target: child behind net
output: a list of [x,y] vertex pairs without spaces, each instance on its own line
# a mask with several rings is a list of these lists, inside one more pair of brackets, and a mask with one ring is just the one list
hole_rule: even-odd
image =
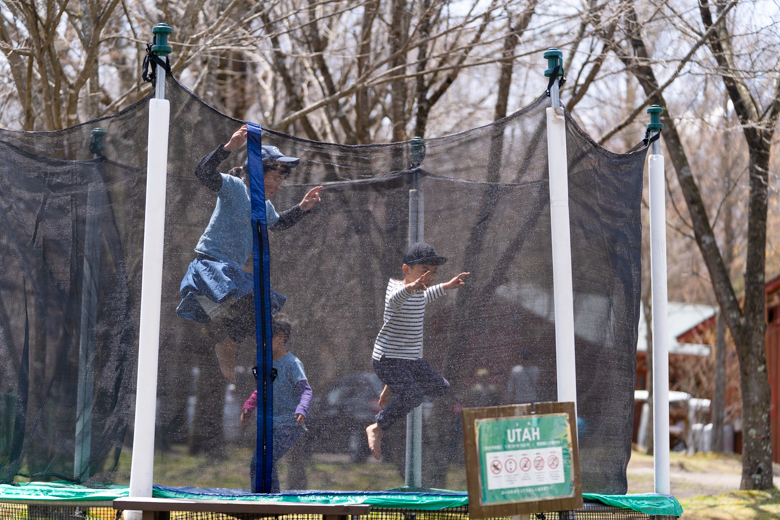
[[[272,338],[273,366],[277,373],[276,377],[273,381],[273,433],[271,493],[278,493],[281,489],[276,465],[278,461],[298,441],[305,430],[305,423],[312,396],[312,390],[308,383],[302,364],[298,358],[285,349],[291,335],[292,327],[289,319],[284,313],[277,313],[272,318]],[[257,407],[257,391],[254,391],[245,403],[241,413],[241,421],[244,426],[248,426],[252,415]],[[257,461],[255,453],[250,464],[250,475],[252,492],[256,492],[255,480]]]

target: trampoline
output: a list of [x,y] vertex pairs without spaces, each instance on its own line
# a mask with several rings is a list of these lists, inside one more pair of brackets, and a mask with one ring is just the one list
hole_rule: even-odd
[[[435,520],[454,520],[468,517],[468,494],[449,491],[401,488],[375,492],[345,492],[323,491],[287,492],[281,495],[260,495],[241,490],[154,486],[153,496],[160,498],[208,500],[277,502],[291,504],[367,504],[371,506],[371,517],[383,520],[400,519],[406,520],[411,516]],[[112,500],[129,495],[127,486],[115,486],[99,489],[70,484],[35,484],[17,486],[0,485],[0,514],[5,518],[69,518],[116,518],[120,512],[112,508]],[[593,519],[612,518],[617,520],[639,518],[647,516],[680,516],[683,510],[673,497],[655,494],[639,494],[611,496],[585,493],[585,507],[575,513],[578,519]],[[241,516],[182,512],[175,514],[175,518],[201,520]],[[546,518],[559,518],[559,513],[545,513]],[[286,515],[302,520],[308,515]]]
[[[280,385],[271,378],[270,287],[288,298],[282,309],[294,322],[287,349],[301,360],[314,395],[301,447],[304,474],[314,452],[366,458],[361,436],[377,407],[370,383],[350,387],[346,381],[371,377],[371,349],[381,324],[385,286],[400,275],[403,254],[410,242],[427,241],[450,260],[440,271],[443,281],[463,270],[473,273],[464,287],[432,304],[425,314],[424,357],[449,380],[450,393],[424,404],[389,432],[381,466],[402,472],[409,487],[392,489],[380,480],[361,493],[309,490],[257,496],[243,491],[188,487],[187,481],[152,488],[155,496],[371,504],[373,516],[463,517],[468,514],[465,490],[445,491],[447,470],[461,465],[459,411],[462,407],[560,400],[562,388],[575,397],[581,422],[579,445],[583,488],[588,505],[576,518],[632,518],[646,514],[680,516],[679,503],[667,495],[626,496],[626,466],[630,457],[637,328],[639,313],[642,173],[649,142],[623,155],[600,148],[565,113],[565,153],[547,150],[547,95],[499,122],[451,136],[384,145],[352,146],[313,142],[257,127],[257,146],[270,145],[301,161],[271,200],[279,213],[294,206],[311,187],[322,185],[322,202],[292,227],[280,230],[267,225],[265,209],[253,217],[261,230],[255,244],[255,294],[266,294],[255,305],[256,332],[238,345],[234,384],[223,377],[213,348],[234,330],[217,315],[205,324],[177,317],[181,282],[215,206],[215,194],[194,174],[200,162],[243,125],[209,107],[170,76],[156,84],[170,106],[170,122],[153,111],[156,100],[146,98],[116,115],[57,132],[39,133],[0,131],[0,243],[9,254],[0,281],[0,514],[12,518],[117,517],[117,511],[96,505],[130,493],[117,472],[122,454],[136,441],[133,464],[147,457],[145,472],[151,472],[152,450],[164,466],[169,447],[188,443],[190,453],[202,453],[209,468],[255,444],[259,471],[270,469],[261,452],[274,435],[272,399],[258,402],[258,422],[243,429],[237,423],[242,402],[265,383]],[[576,361],[576,384],[560,384],[560,311],[552,255],[555,206],[550,203],[549,165],[561,159],[568,183],[567,222],[571,247],[571,362]],[[159,270],[157,328],[144,334],[144,289],[150,268]],[[150,190],[152,156],[162,149],[162,184]],[[248,149],[241,148],[220,161],[219,172],[245,163]],[[150,261],[150,220],[159,226],[159,261]],[[159,340],[159,369],[144,361],[143,349]],[[249,177],[262,173],[250,146]],[[165,119],[164,143],[151,131]],[[254,194],[263,177],[249,183]]]

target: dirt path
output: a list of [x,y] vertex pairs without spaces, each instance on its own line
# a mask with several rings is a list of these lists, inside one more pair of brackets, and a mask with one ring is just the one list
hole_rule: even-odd
[[[739,489],[741,478],[741,461],[738,455],[728,455],[698,454],[690,456],[672,452],[670,473],[671,481],[671,492],[677,499],[705,495],[717,495]],[[628,486],[628,493],[652,492],[654,488],[653,479],[653,458],[634,451],[627,470]],[[780,487],[780,465],[774,465],[775,485]]]

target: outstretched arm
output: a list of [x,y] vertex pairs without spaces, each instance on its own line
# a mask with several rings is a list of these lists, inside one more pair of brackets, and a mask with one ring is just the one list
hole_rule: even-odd
[[195,174],[204,186],[217,193],[222,188],[222,178],[217,168],[230,154],[234,150],[243,145],[246,140],[246,125],[244,125],[232,135],[230,140],[227,144],[221,145],[209,154],[202,158],[195,170]]
[[276,224],[269,229],[278,231],[287,229],[298,223],[304,216],[308,214],[312,207],[321,200],[319,192],[324,186],[319,186],[309,190],[299,204],[279,214],[279,219]]
[[280,213],[279,214],[279,219],[276,224],[269,228],[270,230],[277,231],[285,230],[297,224],[308,212],[301,209],[300,205],[296,205],[289,209]]
[[430,280],[431,276],[430,271],[426,271],[421,277],[414,281],[410,283],[405,285],[405,289],[407,293],[413,294],[418,291],[426,290],[430,284]]
[[448,282],[442,284],[442,288],[446,290],[456,289],[466,284],[462,278],[469,275],[469,272],[462,272]]
[[420,278],[408,284],[400,285],[387,299],[387,304],[389,304],[392,309],[399,309],[409,298],[411,296],[419,291],[425,291],[428,286],[430,278],[430,272],[426,271]]
[[302,200],[299,204],[299,206],[303,211],[307,211],[311,210],[316,203],[321,201],[321,197],[319,193],[323,188],[323,186],[318,186],[308,191]]

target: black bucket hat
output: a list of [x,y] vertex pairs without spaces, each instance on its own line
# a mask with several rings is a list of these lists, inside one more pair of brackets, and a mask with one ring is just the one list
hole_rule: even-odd
[[427,264],[425,265],[437,266],[445,264],[448,261],[446,257],[439,256],[431,245],[423,242],[419,242],[410,246],[404,255],[403,260],[404,264],[408,265]]

